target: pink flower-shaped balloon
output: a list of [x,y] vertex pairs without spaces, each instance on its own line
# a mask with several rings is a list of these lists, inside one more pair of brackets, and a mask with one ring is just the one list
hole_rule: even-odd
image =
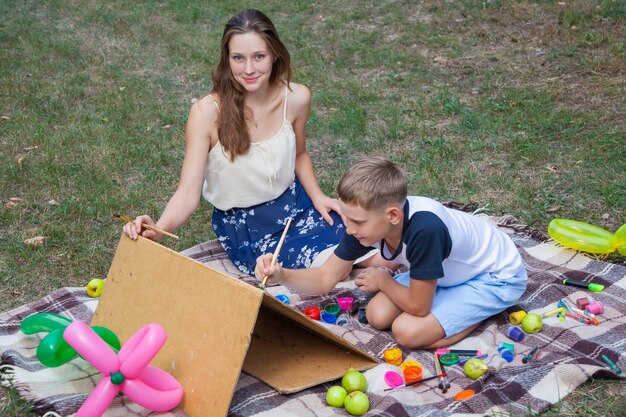
[[163,327],[157,324],[148,324],[134,334],[121,348],[117,355],[86,323],[77,320],[68,325],[63,334],[65,341],[70,345],[86,360],[104,376],[79,410],[75,417],[100,417],[120,390],[133,401],[146,408],[156,411],[166,411],[176,407],[182,398],[183,390],[179,382],[168,373],[149,364],[164,344],[167,336]]

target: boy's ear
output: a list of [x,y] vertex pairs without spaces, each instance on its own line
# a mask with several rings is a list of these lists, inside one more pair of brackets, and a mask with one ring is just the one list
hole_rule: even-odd
[[402,209],[396,206],[388,206],[385,212],[385,215],[387,219],[392,225],[396,225],[400,223],[402,219],[403,213]]

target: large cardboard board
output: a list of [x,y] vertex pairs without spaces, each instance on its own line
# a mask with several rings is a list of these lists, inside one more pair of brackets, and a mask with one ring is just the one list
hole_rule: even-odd
[[218,416],[227,414],[239,375],[242,369],[283,393],[296,392],[314,385],[339,378],[349,366],[359,369],[366,369],[377,364],[377,359],[340,338],[321,325],[258,289],[149,240],[140,238],[136,242],[122,235],[91,325],[108,326],[124,341],[147,323],[158,323],[166,329],[169,339],[152,363],[172,374],[183,385],[184,397],[180,406],[190,417]]

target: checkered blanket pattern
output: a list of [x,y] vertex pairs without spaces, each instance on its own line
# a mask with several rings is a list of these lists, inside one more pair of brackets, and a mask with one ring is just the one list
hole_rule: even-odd
[[[490,354],[485,360],[491,370],[475,382],[466,377],[459,365],[447,367],[451,388],[444,394],[435,380],[411,387],[387,391],[383,379],[384,372],[395,367],[383,363],[365,372],[369,384],[370,416],[442,416],[527,415],[529,410],[538,413],[556,403],[589,378],[617,378],[600,358],[603,353],[626,370],[626,267],[592,258],[548,242],[540,243],[540,236],[508,216],[489,219],[510,235],[521,252],[529,274],[528,289],[517,305],[485,322],[469,336],[453,347],[460,349],[476,349]],[[19,330],[19,323],[25,317],[36,312],[51,312],[90,322],[98,301],[87,297],[83,288],[62,288],[37,301],[0,315],[0,374],[2,385],[13,385],[22,397],[34,402],[34,411],[41,415],[72,416],[93,389],[100,376],[84,360],[76,359],[58,368],[46,368],[36,360],[35,351],[41,336],[25,336]],[[313,416],[349,415],[344,411],[325,405],[325,392],[335,381],[289,395],[282,395],[252,376],[242,372],[228,412],[232,416]],[[574,305],[576,299],[590,294],[587,290],[561,285],[564,278],[603,284],[606,290],[592,295],[606,307],[598,326],[589,326],[568,318],[562,322],[555,317],[546,318],[541,333],[526,336],[522,343],[514,343],[516,356],[512,363],[505,362],[496,352],[499,342],[513,342],[505,336],[509,313],[520,310],[542,313],[555,309],[561,298]],[[389,332],[381,332],[361,323],[353,316],[347,326],[327,325],[329,329],[350,342],[382,359],[383,351],[396,345]],[[288,294],[293,308],[301,311],[309,305],[323,306],[342,296],[352,296],[365,306],[371,295],[359,291],[351,280],[346,280],[328,295],[313,297],[298,293],[281,286],[270,286],[267,290],[271,295]],[[256,286],[255,278],[241,275],[214,240],[186,250],[184,254]],[[116,398],[104,416],[151,416],[155,417],[186,416],[180,409],[161,414],[146,410],[120,395]],[[416,360],[422,364],[424,377],[434,374],[433,352],[403,349],[404,358]],[[525,365],[520,359],[534,347],[540,350],[539,362]],[[463,389],[473,389],[477,394],[468,400],[456,401],[453,396]]]

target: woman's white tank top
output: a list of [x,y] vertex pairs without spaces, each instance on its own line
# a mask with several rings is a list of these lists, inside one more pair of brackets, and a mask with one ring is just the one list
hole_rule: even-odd
[[227,210],[233,208],[249,207],[275,199],[283,193],[293,182],[295,177],[296,139],[292,124],[287,118],[287,98],[290,91],[285,87],[283,122],[278,132],[270,138],[261,142],[252,143],[247,154],[237,156],[231,163],[228,155],[219,142],[210,150],[204,176],[205,180],[202,192],[203,197],[215,207],[221,210]]

